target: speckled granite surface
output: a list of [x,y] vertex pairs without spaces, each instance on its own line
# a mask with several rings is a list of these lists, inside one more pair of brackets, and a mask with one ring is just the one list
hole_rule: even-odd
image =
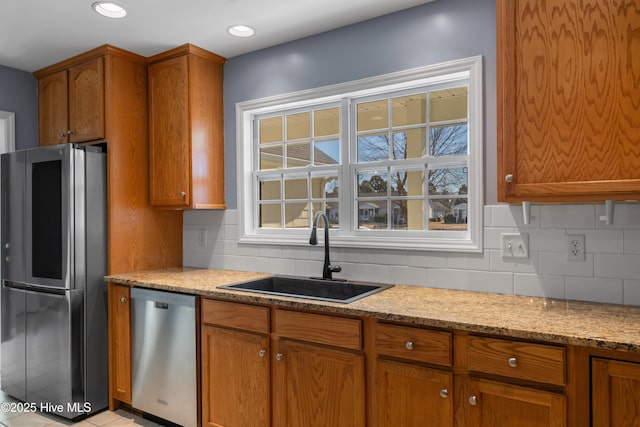
[[581,302],[475,292],[449,290],[399,285],[349,304],[343,304],[219,289],[221,285],[244,282],[270,276],[269,274],[236,271],[187,268],[171,269],[139,272],[109,276],[105,278],[115,283],[222,298],[243,302],[270,304],[360,316],[366,316],[421,325],[567,344],[572,344],[636,352],[640,352],[640,307]]

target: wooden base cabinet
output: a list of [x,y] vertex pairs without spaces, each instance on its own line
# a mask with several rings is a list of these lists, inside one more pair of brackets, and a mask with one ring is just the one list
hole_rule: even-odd
[[469,427],[567,427],[566,395],[503,383],[484,380],[470,380],[470,395],[467,400],[469,417]]
[[640,427],[640,363],[626,362],[595,357],[592,361],[592,427]]
[[412,364],[379,359],[376,363],[376,410],[378,427],[417,427],[426,425],[432,427],[452,427],[454,419],[453,390],[453,373]]
[[130,287],[125,285],[118,285],[109,283],[109,338],[111,390],[112,398],[131,405],[132,394],[131,375],[131,320]]

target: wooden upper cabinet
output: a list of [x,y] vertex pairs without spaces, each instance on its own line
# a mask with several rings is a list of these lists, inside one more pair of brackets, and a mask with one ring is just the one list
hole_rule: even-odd
[[149,125],[150,147],[150,199],[153,206],[172,209],[225,208],[224,191],[224,160],[222,75],[225,59],[192,45],[188,44],[149,58]]
[[610,2],[595,0],[497,0],[498,199],[505,202],[534,201],[590,201],[640,199],[640,84],[640,55],[640,0],[625,0]]
[[69,142],[76,143],[105,139],[105,92],[104,57],[97,57],[55,72],[51,72],[47,69],[34,73],[38,79],[39,101],[39,145],[44,146]]

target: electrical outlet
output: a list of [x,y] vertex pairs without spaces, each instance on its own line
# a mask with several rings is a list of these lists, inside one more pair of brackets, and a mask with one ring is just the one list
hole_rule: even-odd
[[205,228],[202,228],[198,229],[198,242],[200,246],[206,246],[207,244],[207,231]]
[[585,261],[585,235],[574,235],[566,234],[567,260],[569,261]]
[[524,233],[501,233],[502,241],[502,258],[528,258],[528,234]]

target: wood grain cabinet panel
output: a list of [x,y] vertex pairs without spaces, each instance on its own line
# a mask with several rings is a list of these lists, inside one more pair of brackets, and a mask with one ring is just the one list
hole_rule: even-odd
[[149,78],[150,196],[151,204],[155,207],[177,209],[210,209],[225,208],[224,191],[224,164],[222,70],[225,59],[192,45],[188,44],[149,58],[148,74]]
[[422,362],[446,366],[452,366],[452,333],[448,332],[429,330],[407,326],[378,323],[376,326],[375,343],[376,349],[379,354]]
[[109,285],[109,325],[110,359],[110,372],[112,397],[128,404],[131,404],[132,395],[131,372],[131,325],[130,290],[129,286],[110,284]]
[[636,0],[607,1],[593,0],[497,0],[498,190],[498,200],[507,202],[532,201],[590,201],[640,199],[640,146],[637,135],[640,128],[640,60],[637,53],[640,48],[640,2]]
[[592,363],[592,405],[593,427],[640,427],[640,363],[625,362],[600,358],[593,358]]
[[34,73],[38,79],[39,100],[38,104],[39,112],[39,145],[44,146],[69,142],[78,143],[105,139],[105,84],[104,57],[96,57],[71,66],[65,69],[48,74],[48,70]]

